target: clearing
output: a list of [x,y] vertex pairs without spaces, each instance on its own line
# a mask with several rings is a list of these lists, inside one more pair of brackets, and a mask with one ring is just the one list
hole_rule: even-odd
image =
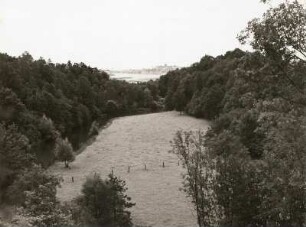
[[[207,121],[190,117],[185,115],[181,115],[176,111],[132,116],[116,118],[108,128],[102,130],[93,143],[77,156],[75,161],[70,164],[71,169],[65,169],[63,163],[56,163],[49,169],[51,173],[63,177],[64,181],[61,188],[58,189],[58,198],[62,201],[68,201],[80,194],[82,185],[87,176],[97,173],[105,177],[113,170],[114,174],[126,181],[128,189],[127,193],[136,204],[131,210],[134,224],[138,225],[153,226],[197,226],[195,213],[191,204],[185,193],[179,190],[182,186],[182,179],[181,175],[184,171],[181,165],[178,165],[178,159],[174,154],[170,153],[171,147],[170,142],[173,138],[177,130],[206,130],[209,125]],[[130,173],[127,172],[130,165]],[[166,166],[163,168],[163,161]],[[71,181],[73,176],[74,182]]]

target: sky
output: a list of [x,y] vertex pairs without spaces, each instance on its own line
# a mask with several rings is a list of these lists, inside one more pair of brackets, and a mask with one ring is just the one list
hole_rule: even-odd
[[206,54],[214,56],[224,53],[237,47],[242,48],[236,38],[239,31],[246,27],[248,21],[255,17],[260,17],[268,7],[257,0],[85,0],[0,0],[0,52],[15,56],[19,56],[27,50],[35,59],[42,57],[57,63],[63,63],[69,60],[73,62],[83,62],[99,69],[115,69],[148,68],[164,64],[180,66],[188,66],[198,61]]

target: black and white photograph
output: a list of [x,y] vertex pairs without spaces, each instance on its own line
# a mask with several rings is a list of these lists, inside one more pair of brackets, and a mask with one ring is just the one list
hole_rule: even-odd
[[0,0],[0,227],[306,227],[306,0],[52,0]]

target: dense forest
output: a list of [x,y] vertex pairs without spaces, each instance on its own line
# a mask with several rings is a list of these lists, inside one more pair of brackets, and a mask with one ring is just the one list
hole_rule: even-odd
[[306,117],[305,113],[306,101],[306,77],[305,44],[306,26],[305,11],[298,2],[286,2],[266,12],[262,19],[256,19],[250,22],[247,27],[239,36],[241,43],[249,43],[256,52],[244,52],[238,49],[217,57],[206,56],[190,67],[171,72],[161,77],[159,81],[160,94],[165,98],[166,109],[184,111],[193,116],[211,120],[211,127],[207,133],[197,132],[178,132],[173,142],[173,150],[183,161],[187,170],[184,182],[186,192],[192,199],[197,213],[199,226],[212,226],[216,225],[235,226],[304,226],[306,219],[305,181],[306,153]]
[[[78,64],[55,64],[44,59],[34,60],[28,52],[19,57],[11,57],[6,54],[0,54],[0,182],[0,203],[26,206],[25,191],[35,192],[39,199],[39,185],[49,185],[50,189],[55,190],[60,181],[44,174],[42,168],[46,168],[56,160],[64,161],[67,168],[68,162],[73,160],[76,151],[92,137],[96,135],[100,127],[113,117],[158,111],[162,106],[158,101],[158,92],[157,83],[152,81],[145,83],[131,84],[123,81],[111,80],[108,74],[95,68],[90,67],[82,63]],[[33,216],[40,216],[39,212]],[[53,198],[55,202],[55,193]],[[49,224],[53,222],[45,222]]]
[[306,20],[304,7],[296,1],[286,2],[267,11],[262,18],[252,20],[238,37],[241,43],[251,45],[255,51],[247,52],[237,49],[216,57],[204,56],[199,62],[188,67],[169,72],[157,81],[131,84],[123,81],[111,80],[106,73],[83,64],[57,64],[42,59],[34,60],[28,52],[19,57],[11,57],[6,54],[0,54],[0,203],[18,207],[16,222],[17,227],[25,218],[28,225],[41,226],[61,225],[132,226],[130,214],[126,209],[135,205],[125,193],[127,189],[124,181],[111,174],[105,181],[98,176],[88,179],[83,186],[82,195],[70,204],[60,204],[56,197],[56,189],[61,180],[46,173],[45,169],[56,160],[64,161],[66,167],[74,159],[75,153],[87,140],[97,134],[100,127],[113,117],[167,110],[176,110],[198,118],[209,119],[212,127],[206,132],[178,132],[172,142],[173,152],[178,155],[187,171],[184,177],[184,189],[193,202],[199,226],[305,226],[306,216],[305,184],[306,180],[306,117],[305,113],[306,103]]

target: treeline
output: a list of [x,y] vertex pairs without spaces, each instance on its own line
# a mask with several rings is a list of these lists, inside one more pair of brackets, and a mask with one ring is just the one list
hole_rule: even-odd
[[159,79],[160,96],[165,98],[165,108],[168,110],[172,110],[183,111],[191,115],[199,118],[203,118],[211,120],[217,117],[223,109],[224,104],[223,99],[230,85],[226,85],[232,76],[233,78],[233,73],[241,62],[241,58],[247,54],[238,49],[227,53],[223,56],[219,56],[215,58],[211,56],[204,56],[199,63],[196,63],[189,67],[170,72]]
[[[90,67],[82,63],[78,64],[55,64],[44,59],[34,60],[30,54],[26,53],[19,57],[12,57],[5,54],[0,54],[0,203],[19,204],[25,205],[26,198],[24,194],[28,192],[37,192],[41,197],[45,192],[39,191],[41,186],[49,185],[51,191],[56,189],[57,181],[44,174],[40,166],[44,168],[49,166],[58,158],[65,162],[73,159],[72,149],[76,150],[92,136],[97,134],[99,128],[111,118],[126,115],[158,111],[161,107],[159,100],[157,83],[152,81],[145,83],[131,84],[123,81],[111,80],[108,74],[95,68]],[[27,175],[34,176],[38,175],[37,179],[28,178],[23,181]],[[11,196],[13,187],[16,196]],[[23,183],[27,184],[22,187],[16,186]],[[52,200],[56,201],[55,194]]]
[[173,142],[173,150],[183,161],[188,172],[184,179],[185,190],[192,199],[197,213],[199,226],[304,226],[306,219],[305,187],[306,153],[306,93],[306,63],[305,59],[306,53],[305,44],[306,30],[305,9],[296,1],[283,3],[267,11],[262,18],[251,21],[239,37],[240,41],[250,43],[256,51],[251,53],[242,51],[237,49],[217,57],[206,56],[190,67],[168,73],[159,80],[160,93],[165,99],[166,109],[184,111],[190,115],[211,120],[211,126],[207,133],[178,132]]

